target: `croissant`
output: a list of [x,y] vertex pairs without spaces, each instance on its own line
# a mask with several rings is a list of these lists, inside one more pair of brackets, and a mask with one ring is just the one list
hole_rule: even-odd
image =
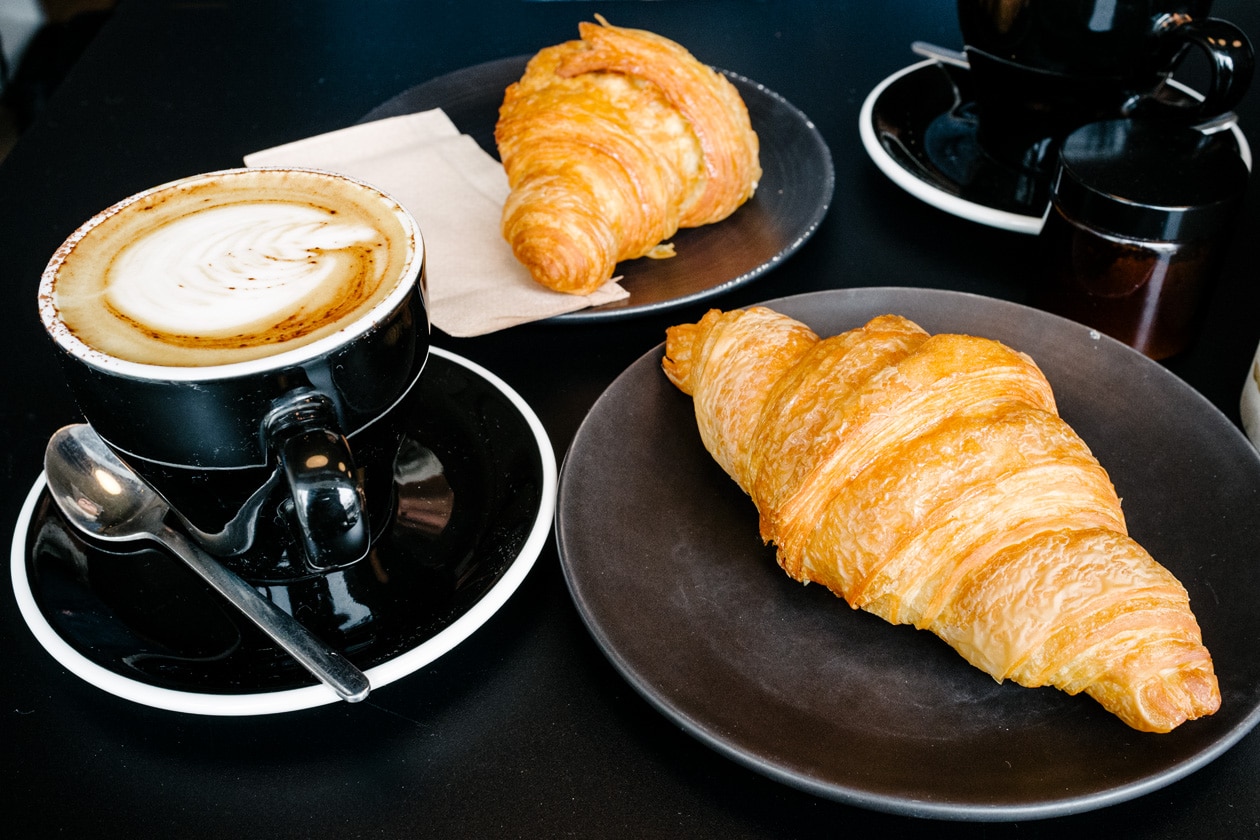
[[502,234],[536,281],[553,290],[587,295],[611,279],[618,261],[646,256],[671,257],[672,246],[664,243],[681,227],[695,227],[724,219],[752,196],[761,175],[758,140],[739,92],[720,74],[700,63],[681,45],[648,31],[614,27],[599,17],[600,24],[580,23],[581,39],[546,48],[530,59],[522,78],[507,88],[494,135],[511,190],[502,213]]
[[668,329],[663,370],[671,382],[691,397],[704,446],[757,505],[762,537],[776,546],[778,564],[796,581],[821,583],[853,606],[895,622],[930,630],[995,679],[1086,693],[1134,729],[1161,733],[1217,710],[1221,701],[1213,666],[1183,585],[1128,536],[1120,501],[1107,474],[1078,435],[1058,415],[1051,387],[1033,360],[995,341],[964,335],[930,334],[906,318],[890,315],[824,340],[803,324],[764,307],[726,312],[711,310],[698,322]]

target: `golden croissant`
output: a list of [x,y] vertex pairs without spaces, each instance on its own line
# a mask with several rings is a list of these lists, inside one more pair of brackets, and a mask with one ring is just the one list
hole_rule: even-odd
[[1076,433],[1058,416],[1051,387],[1032,359],[995,341],[963,335],[931,335],[904,317],[882,316],[852,331],[822,340],[804,324],[762,307],[726,312],[710,311],[697,323],[669,328],[663,365],[667,378],[693,398],[700,435],[708,451],[752,498],[759,512],[762,537],[776,544],[778,563],[795,580],[821,583],[855,607],[936,633],[968,661],[997,679],[1088,694],[1131,727],[1160,733],[1217,710],[1221,699],[1211,660],[1182,584],[1128,536],[1120,502],[1106,472]]
[[581,39],[543,49],[530,60],[521,79],[507,88],[494,135],[511,190],[502,214],[502,234],[536,281],[551,289],[576,294],[589,294],[612,278],[617,262],[644,256],[672,256],[672,246],[661,244],[682,227],[694,227],[722,220],[752,196],[760,176],[758,140],[739,92],[723,76],[698,61],[679,44],[650,32],[612,26],[600,18],[600,25],[584,22],[579,27]]

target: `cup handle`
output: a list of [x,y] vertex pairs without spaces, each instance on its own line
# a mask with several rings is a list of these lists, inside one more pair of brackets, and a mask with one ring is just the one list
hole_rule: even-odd
[[1181,107],[1194,122],[1208,120],[1232,110],[1246,93],[1253,74],[1255,61],[1253,47],[1245,34],[1233,24],[1217,18],[1204,18],[1171,25],[1166,34],[1179,51],[1186,43],[1198,48],[1209,58],[1210,86],[1203,92],[1204,100],[1195,106]]
[[332,402],[318,392],[293,393],[274,408],[265,422],[265,432],[288,486],[292,517],[310,568],[319,571],[345,566],[364,557],[369,549],[370,533],[363,487],[355,469],[348,443],[338,429]]

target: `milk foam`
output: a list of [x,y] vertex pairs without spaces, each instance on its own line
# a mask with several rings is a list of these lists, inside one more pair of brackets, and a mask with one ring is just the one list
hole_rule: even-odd
[[368,314],[379,304],[402,302],[421,272],[423,247],[410,216],[393,200],[366,185],[328,173],[264,168],[233,170],[180,180],[139,194],[99,213],[64,243],[46,269],[41,286],[41,314],[52,336],[77,355],[82,351],[102,354],[118,362],[167,367],[216,367],[278,355],[316,344],[324,345],[372,327]]
[[106,281],[106,302],[122,315],[154,333],[187,336],[236,333],[262,321],[273,325],[300,314],[309,302],[342,294],[360,275],[362,250],[373,246],[381,235],[371,228],[312,207],[278,202],[214,207],[176,220],[125,247],[110,267]]

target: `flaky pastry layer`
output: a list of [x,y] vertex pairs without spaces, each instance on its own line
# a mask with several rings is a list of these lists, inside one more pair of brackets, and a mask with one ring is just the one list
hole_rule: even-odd
[[674,253],[667,241],[681,227],[693,227],[723,220],[753,195],[761,175],[758,141],[739,93],[723,76],[698,61],[681,45],[650,32],[612,26],[602,20],[579,25],[581,39],[545,48],[531,59],[522,78],[507,88],[494,134],[511,190],[503,211],[501,231],[516,255],[538,283],[558,291],[587,295],[612,278],[618,261],[642,257],[666,258]]
[[701,440],[720,465],[751,495],[760,515],[762,537],[776,545],[778,562],[796,581],[821,583],[851,604],[894,622],[930,630],[995,679],[1088,694],[1132,728],[1160,733],[1218,710],[1221,699],[1213,665],[1182,584],[1128,535],[1119,499],[1105,470],[1075,432],[1059,417],[1050,385],[1032,359],[998,342],[964,335],[931,335],[907,319],[889,315],[825,340],[790,317],[759,307],[727,312],[711,310],[699,322],[668,329],[663,368],[670,381],[693,398]]

